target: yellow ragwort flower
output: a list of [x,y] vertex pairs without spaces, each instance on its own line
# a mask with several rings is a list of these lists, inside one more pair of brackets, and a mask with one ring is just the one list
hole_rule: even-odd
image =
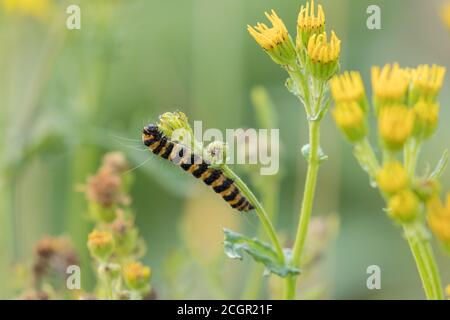
[[327,80],[336,73],[338,66],[338,61],[340,54],[340,46],[341,42],[334,32],[332,30],[330,40],[328,43],[326,31],[320,34],[313,34],[309,39],[307,49],[307,59],[309,68],[312,75],[318,79]]
[[407,70],[403,69],[397,64],[392,65],[388,64],[381,68],[377,66],[372,67],[372,89],[374,93],[374,103],[376,111],[379,112],[380,108],[386,104],[399,103],[404,103],[409,85],[409,73]]
[[407,187],[409,182],[407,173],[405,169],[401,163],[397,161],[393,161],[389,162],[386,162],[380,170],[377,175],[377,182],[379,187],[381,191],[388,195],[392,195],[399,192]]
[[336,103],[356,101],[365,112],[368,108],[368,103],[366,97],[364,86],[360,73],[355,71],[347,72],[340,75],[337,75],[332,78],[330,82],[332,95]]
[[332,111],[333,116],[337,125],[340,129],[345,135],[350,142],[355,142],[359,141],[364,138],[367,134],[368,129],[366,117],[365,113],[358,104],[354,101],[350,102],[344,102],[338,103]]
[[[450,300],[450,284],[446,286],[445,291],[446,295]],[[450,26],[450,16],[449,18],[449,28]]]
[[149,267],[145,266],[138,262],[133,262],[126,265],[123,272],[124,279],[129,288],[135,290],[144,290],[149,288],[149,283],[151,275],[151,270]]
[[430,102],[432,102],[436,100],[438,94],[442,87],[446,71],[445,67],[434,65],[431,66],[427,65],[421,65],[411,71],[411,80],[412,86],[410,96],[410,103],[414,103],[421,99]]
[[415,120],[414,133],[418,138],[425,139],[429,138],[435,131],[437,127],[439,118],[439,105],[431,102],[427,102],[420,100],[415,104],[413,109],[415,114]]
[[315,7],[314,0],[311,0],[311,3],[307,2],[305,6],[302,5],[298,16],[297,23],[297,48],[303,48],[307,46],[310,37],[314,34],[319,34],[325,31],[325,15],[322,6],[319,4],[317,7],[317,16],[315,12]]
[[6,11],[10,13],[21,13],[33,16],[38,18],[42,18],[46,16],[50,9],[50,0],[2,0],[2,3]]
[[386,106],[382,108],[379,114],[378,123],[379,133],[385,145],[385,147],[392,151],[396,151],[400,150],[411,135],[412,135],[414,127],[414,117],[415,119],[414,111],[403,105],[394,105],[390,106]]
[[110,232],[94,230],[88,235],[88,247],[92,255],[96,258],[102,261],[107,259],[113,252],[114,248],[114,242],[112,234]]
[[427,204],[427,215],[428,223],[434,235],[450,250],[450,193],[447,194],[446,202],[444,206],[438,196],[433,197]]
[[390,198],[388,202],[388,215],[393,219],[401,223],[405,223],[413,221],[418,216],[420,205],[419,199],[415,193],[408,189],[404,189],[406,190],[401,191]]
[[442,8],[442,18],[444,22],[450,30],[450,3],[446,3]]
[[276,63],[284,65],[295,63],[296,55],[293,43],[286,27],[281,19],[277,15],[273,9],[270,14],[265,12],[266,16],[272,24],[272,28],[263,23],[257,23],[257,25],[253,27],[248,24],[247,29],[250,34],[256,41],[272,58]]

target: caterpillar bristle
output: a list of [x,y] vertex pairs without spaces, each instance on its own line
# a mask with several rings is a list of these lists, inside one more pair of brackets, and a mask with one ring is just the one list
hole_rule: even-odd
[[233,208],[239,211],[247,212],[253,210],[254,206],[249,202],[239,189],[233,180],[225,176],[222,170],[214,168],[200,156],[191,151],[188,147],[171,140],[160,131],[157,125],[150,124],[143,128],[142,135],[142,141],[154,154],[158,155],[164,159],[166,159],[179,166],[185,171],[191,173],[194,177],[203,181],[206,185],[211,186],[214,191],[222,196],[223,199]]

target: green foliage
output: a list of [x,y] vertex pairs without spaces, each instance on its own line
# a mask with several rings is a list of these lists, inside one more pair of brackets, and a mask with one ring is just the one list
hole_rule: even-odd
[[244,252],[250,255],[255,261],[263,264],[267,270],[281,277],[286,277],[291,275],[295,275],[300,273],[299,269],[288,265],[285,263],[281,263],[275,250],[272,246],[255,238],[250,238],[235,232],[228,229],[224,229],[225,239],[224,244],[225,254],[232,259],[238,259],[242,260]]

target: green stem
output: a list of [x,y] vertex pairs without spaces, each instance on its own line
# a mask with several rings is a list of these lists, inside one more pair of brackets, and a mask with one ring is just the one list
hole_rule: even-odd
[[[300,217],[293,249],[291,262],[292,266],[298,267],[300,265],[301,255],[302,254],[305,242],[312,210],[319,167],[319,154],[320,132],[320,121],[309,121],[309,141],[310,151],[308,161],[309,164],[307,174],[304,191],[303,199],[300,212]],[[297,276],[289,276],[286,280],[286,299],[295,299],[295,292]]]
[[[416,263],[417,267],[427,299],[432,300],[443,300],[443,294],[439,271],[437,266],[429,239],[428,232],[423,222],[418,222],[413,225],[404,225],[405,235]],[[421,142],[415,139],[411,139],[406,145],[404,149],[404,164],[411,181],[415,178],[415,173],[421,146]]]
[[443,291],[441,286],[441,282],[439,274],[427,233],[422,224],[405,225],[403,226],[405,235],[415,260],[425,293],[428,300],[443,300]]
[[410,139],[407,143],[404,149],[404,164],[406,169],[409,176],[412,177],[414,176],[417,163],[418,159],[418,155],[420,150],[421,145],[420,142],[415,139]]
[[366,137],[365,139],[355,144],[354,150],[354,154],[362,168],[367,172],[372,180],[375,180],[378,171],[380,166],[377,158],[370,143]]
[[278,255],[280,262],[283,263],[285,262],[283,250],[277,237],[276,232],[272,223],[263,207],[256,197],[246,184],[241,180],[239,176],[232,171],[227,165],[221,166],[224,171],[225,175],[234,180],[236,184],[241,191],[254,207],[259,219],[262,224]]
[[[261,194],[261,198],[264,199],[264,204],[267,209],[269,218],[272,222],[276,222],[276,217],[278,200],[279,192],[279,181],[278,176],[269,176],[267,180],[261,181],[257,185],[259,190]],[[264,270],[264,266],[257,264],[253,264],[251,269],[248,275],[248,279],[246,283],[245,289],[243,293],[243,299],[248,300],[254,300],[258,299],[261,291],[262,285],[262,279]],[[264,235],[264,229],[261,224],[258,229],[258,237],[262,238]]]

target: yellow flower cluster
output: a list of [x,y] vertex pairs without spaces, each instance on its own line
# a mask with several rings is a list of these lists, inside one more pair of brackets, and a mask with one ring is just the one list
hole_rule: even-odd
[[446,248],[450,249],[450,193],[448,193],[445,205],[441,203],[441,200],[436,196],[429,201],[427,205],[427,213],[428,223],[435,236],[446,246]]
[[[421,65],[414,69],[403,69],[397,64],[388,64],[383,67],[372,67],[372,80],[373,100],[376,113],[378,117],[378,128],[383,147],[393,152],[400,151],[411,136],[422,140],[428,138],[434,133],[438,123],[439,113],[439,106],[436,102],[438,94],[442,87],[445,74],[445,68],[437,65]],[[362,135],[355,137],[349,136],[349,122],[343,119],[350,119],[348,113],[351,108],[339,106],[343,103],[356,102],[367,115],[368,104],[361,76],[356,72],[347,72],[342,75],[333,77],[330,82],[332,95],[336,103],[335,118],[337,124],[351,142],[357,142],[362,139]],[[353,127],[351,131],[363,132],[366,121],[361,121],[360,117],[361,112],[354,108],[355,112],[353,119],[359,119],[359,121],[352,121]],[[336,116],[345,111],[345,117]]]
[[[388,64],[382,67],[373,67],[371,77],[374,107],[378,122],[378,133],[383,151],[386,156],[383,166],[380,170],[377,163],[372,169],[371,173],[376,180],[379,188],[387,202],[389,216],[396,221],[403,223],[415,220],[418,215],[421,204],[437,193],[438,181],[424,180],[422,184],[409,178],[409,167],[405,160],[405,166],[396,160],[396,152],[403,150],[409,151],[414,144],[429,138],[437,128],[439,116],[439,106],[436,101],[443,84],[445,73],[445,68],[437,65],[421,65],[414,69],[405,69],[396,64]],[[355,144],[360,149],[369,142],[362,141],[366,138],[368,130],[367,119],[369,110],[363,82],[359,73],[355,72],[347,72],[341,75],[334,76],[330,82],[331,92],[336,105],[332,113],[338,127],[351,143]]]
[[335,76],[330,80],[331,92],[336,103],[336,107],[332,112],[334,118],[337,125],[351,143],[355,143],[366,137],[368,131],[367,118],[368,105],[363,82],[361,76],[358,72],[345,72],[344,74]]
[[335,73],[338,68],[338,61],[340,53],[340,41],[333,30],[328,43],[327,35],[325,31],[325,15],[321,5],[317,5],[317,14],[314,2],[313,0],[302,7],[301,6],[297,21],[297,26],[296,49],[284,23],[273,10],[265,15],[272,24],[271,28],[262,23],[258,23],[254,27],[248,26],[248,32],[256,41],[272,58],[278,64],[294,69],[308,67],[310,73],[315,77],[322,80],[327,80]]

